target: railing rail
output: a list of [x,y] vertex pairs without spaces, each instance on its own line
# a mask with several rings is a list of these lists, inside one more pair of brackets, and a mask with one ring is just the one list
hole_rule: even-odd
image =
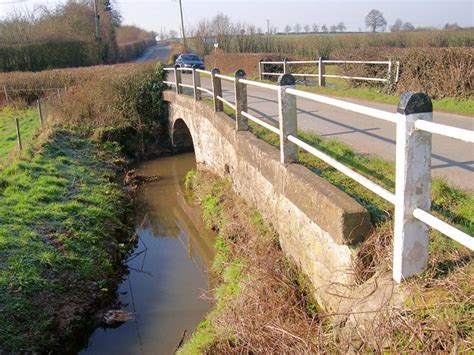
[[[296,77],[304,77],[304,78],[319,77],[319,86],[325,86],[325,78],[335,78],[353,80],[364,81],[389,82],[393,80],[396,84],[399,79],[400,65],[399,61],[392,62],[391,60],[387,61],[373,61],[351,60],[328,60],[321,57],[317,60],[309,60],[289,61],[285,60],[281,61],[263,61],[259,62],[259,76],[261,81],[267,76],[278,76],[286,74],[291,74]],[[354,64],[387,66],[387,73],[385,77],[368,77],[331,74],[326,74],[326,65],[337,65],[339,64]],[[292,71],[290,65],[304,65],[317,65],[317,73],[299,73]],[[281,66],[282,70],[281,72],[269,72],[265,70],[267,65],[274,65]],[[395,63],[396,69],[394,77],[392,79],[392,67]]]
[[[223,111],[223,103],[235,111],[236,130],[248,130],[248,119],[280,136],[281,163],[289,163],[296,160],[298,147],[313,155],[381,197],[395,206],[394,230],[393,279],[398,282],[421,271],[426,267],[428,258],[428,227],[432,228],[474,251],[474,238],[429,213],[431,201],[430,195],[431,181],[431,149],[432,133],[474,144],[474,131],[433,123],[431,100],[423,93],[407,93],[402,95],[396,114],[373,108],[296,89],[296,82],[294,76],[290,74],[280,75],[277,85],[259,82],[246,79],[244,71],[240,70],[232,77],[220,74],[218,68],[211,71],[192,69],[193,86],[181,83],[181,71],[174,68],[168,68],[167,73],[174,71],[175,81],[163,81],[169,85],[174,85],[178,94],[182,93],[181,87],[193,88],[195,100],[201,100],[200,92],[205,92],[213,97],[215,112]],[[396,185],[394,193],[377,184],[334,158],[301,140],[297,135],[297,97],[343,109],[393,123],[396,127]],[[279,120],[276,126],[250,114],[247,105],[247,86],[273,91],[278,93]],[[234,86],[235,104],[223,97],[221,80],[232,82]],[[200,86],[201,80],[200,73],[211,77],[212,90]],[[406,257],[416,253],[416,257]]]

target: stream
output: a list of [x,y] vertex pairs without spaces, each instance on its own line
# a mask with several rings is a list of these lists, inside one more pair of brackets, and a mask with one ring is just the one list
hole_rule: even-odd
[[131,320],[117,328],[98,328],[89,339],[88,345],[80,354],[172,354],[183,336],[183,331],[187,331],[186,340],[190,337],[197,325],[212,307],[211,302],[202,297],[211,287],[212,279],[208,273],[214,253],[213,248],[214,234],[206,228],[202,219],[201,209],[189,203],[184,193],[183,180],[187,172],[196,166],[194,154],[190,153],[153,160],[137,166],[137,174],[144,176],[161,176],[160,180],[144,184],[138,191],[137,196],[138,203],[136,225],[139,240],[136,249],[127,262],[129,273],[118,288],[119,300],[122,304],[122,309],[134,314]]

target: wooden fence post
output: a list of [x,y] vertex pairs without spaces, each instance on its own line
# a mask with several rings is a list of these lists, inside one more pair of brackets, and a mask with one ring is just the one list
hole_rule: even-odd
[[201,86],[201,77],[200,73],[195,69],[197,68],[192,68],[193,83],[194,95],[194,100],[197,101],[201,100],[202,97],[201,92],[198,88]]
[[7,105],[9,102],[9,97],[8,92],[6,86],[4,86],[4,92]]
[[325,58],[321,57],[319,59],[319,70],[318,74],[319,84],[320,87],[324,87],[325,85],[325,76],[324,78],[325,72],[325,66],[324,59]]
[[399,114],[396,131],[396,196],[394,228],[393,277],[396,282],[400,282],[404,279],[421,271],[427,266],[428,258],[428,227],[422,222],[417,220],[413,215],[413,211],[417,208],[429,210],[431,202],[430,194],[431,186],[431,152],[432,146],[431,133],[415,129],[415,121],[420,120],[432,121],[432,104],[430,99],[426,94],[409,92],[402,95],[397,110]]
[[16,116],[15,121],[16,126],[17,140],[18,145],[20,152],[23,149],[21,136],[20,127],[19,119]]
[[212,87],[213,95],[214,111],[217,112],[222,112],[223,110],[223,102],[218,99],[218,97],[222,97],[222,84],[221,79],[216,76],[216,74],[220,74],[220,70],[218,68],[214,68],[211,72]]
[[241,111],[247,112],[248,105],[247,104],[247,85],[240,82],[240,79],[245,79],[246,75],[245,70],[240,69],[235,72],[235,94],[236,116],[236,131],[243,131],[248,130],[248,119],[242,115]]
[[296,84],[295,77],[290,74],[286,74],[279,77],[278,82],[279,87],[278,94],[279,121],[280,135],[280,153],[282,163],[289,163],[297,160],[297,146],[288,140],[288,136],[291,135],[297,138],[297,116],[296,97],[286,93],[286,90],[290,88],[294,89]]
[[41,99],[38,99],[37,102],[38,113],[41,127],[45,126],[44,125],[43,114],[42,110]]

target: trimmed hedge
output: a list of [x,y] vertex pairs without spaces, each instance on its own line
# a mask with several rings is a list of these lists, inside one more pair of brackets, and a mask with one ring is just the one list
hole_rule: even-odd
[[[346,49],[335,51],[332,57],[336,59],[355,60],[387,60],[400,61],[400,78],[397,84],[387,88],[392,93],[400,94],[407,91],[422,91],[437,99],[447,97],[464,98],[474,98],[474,50],[470,48],[367,48],[365,49]],[[353,75],[372,76],[377,75],[383,77],[386,73],[386,67],[370,66],[343,66],[344,74]],[[354,82],[353,85],[372,85],[366,83]]]
[[24,45],[6,46],[0,47],[0,71],[8,72],[15,71],[39,71],[54,68],[60,68],[86,66],[95,65],[100,63],[100,53],[98,47],[89,43],[81,41],[56,41],[52,42],[47,42]]
[[118,62],[122,63],[130,61],[138,57],[146,51],[150,47],[156,45],[156,40],[153,38],[144,39],[140,40],[119,45],[118,50],[119,51],[118,56]]

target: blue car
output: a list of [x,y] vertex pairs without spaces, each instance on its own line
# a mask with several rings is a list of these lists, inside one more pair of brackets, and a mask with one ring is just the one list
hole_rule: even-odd
[[175,66],[177,67],[184,68],[193,68],[205,70],[205,66],[203,60],[198,56],[194,54],[182,54],[180,55],[179,55],[175,62]]

